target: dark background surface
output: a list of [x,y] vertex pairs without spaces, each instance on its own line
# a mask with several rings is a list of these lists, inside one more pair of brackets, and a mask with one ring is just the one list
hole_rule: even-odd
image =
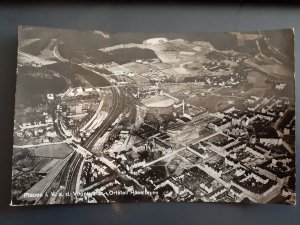
[[[240,4],[223,5],[219,4],[211,5],[207,3],[202,5],[166,3],[162,5],[145,4],[141,5],[126,4],[116,5],[101,5],[94,2],[86,4],[75,2],[59,4],[54,1],[41,4],[32,1],[25,3],[8,3],[0,5],[0,135],[0,225],[26,224],[31,225],[57,225],[64,224],[69,225],[120,224],[124,225],[145,224],[161,224],[234,225],[300,225],[300,201],[298,206],[274,205],[252,205],[200,203],[153,203],[90,205],[79,205],[20,207],[9,207],[10,196],[11,166],[15,85],[16,77],[17,35],[17,25],[24,25],[43,26],[90,30],[95,29],[111,32],[195,32],[218,31],[247,31],[261,29],[295,28],[296,44],[296,74],[300,69],[300,64],[298,59],[300,55],[300,7],[296,4],[281,5],[283,4],[270,5],[264,4],[259,6]],[[297,78],[296,91],[296,98],[298,101],[300,94],[297,87],[300,82]],[[297,170],[299,170],[300,153],[297,157]],[[299,108],[297,103],[296,117],[299,117]],[[299,131],[299,124],[297,123],[297,132]],[[297,148],[299,145],[299,140],[297,140]],[[296,185],[299,186],[299,178]]]

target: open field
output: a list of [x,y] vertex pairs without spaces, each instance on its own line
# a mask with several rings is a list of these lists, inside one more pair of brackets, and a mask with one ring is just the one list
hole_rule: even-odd
[[279,64],[265,65],[259,65],[255,63],[250,61],[246,61],[247,64],[256,69],[272,76],[275,78],[281,79],[285,81],[286,82],[293,82],[294,77],[292,72],[283,65]]
[[266,84],[266,80],[267,80],[265,76],[262,74],[258,72],[254,71],[248,74],[247,79],[248,83],[252,84],[254,86],[257,88],[264,88],[268,87],[268,84]]
[[269,71],[269,73],[277,78],[285,80],[290,82],[293,81],[293,75],[290,70],[283,65],[278,64],[275,64],[271,65],[261,65],[261,66],[264,70]]
[[166,96],[155,96],[148,98],[141,101],[145,106],[150,107],[167,107],[171,106],[174,102],[174,100]]
[[151,68],[155,70],[160,70],[169,69],[173,66],[172,65],[164,63],[152,63],[154,64],[150,64],[150,68]]
[[43,59],[43,58],[31,55],[30,54],[19,51],[18,56],[18,63],[23,64],[35,64],[40,66],[53,64],[57,62],[53,60],[51,60]]
[[48,145],[44,146],[40,146],[36,148],[32,148],[31,151],[33,151],[36,156],[48,158],[64,158],[68,155],[73,151],[68,145],[63,143],[63,144]]
[[170,94],[178,93],[179,92],[189,90],[191,89],[189,85],[187,84],[167,84],[169,85],[165,85],[161,87],[162,89],[163,90]]
[[220,107],[225,107],[234,103],[231,102],[237,100],[236,96],[221,96],[211,95],[209,96],[203,97],[199,96],[193,97],[189,99],[189,102],[197,107],[201,107],[205,108],[210,112],[218,112]]
[[31,39],[25,39],[19,42],[19,48],[21,48],[29,45],[35,42],[40,40],[40,38],[33,38]]
[[123,68],[124,67],[130,71],[133,71],[134,73],[141,74],[147,72],[149,69],[149,65],[145,65],[140,63],[133,62],[129,62],[131,63],[123,64]]

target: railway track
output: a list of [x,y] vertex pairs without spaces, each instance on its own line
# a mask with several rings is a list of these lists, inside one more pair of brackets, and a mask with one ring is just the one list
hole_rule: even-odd
[[93,146],[100,137],[104,135],[104,134],[112,123],[116,120],[121,112],[123,107],[124,107],[121,100],[119,92],[118,92],[116,87],[112,86],[113,97],[112,108],[108,116],[104,121],[102,125],[97,129],[96,130],[94,134],[88,139],[84,145],[85,148],[89,150],[91,150]]
[[83,160],[83,158],[80,154],[76,153],[74,153],[74,159],[73,157],[69,165],[65,168],[66,174],[65,188],[64,203],[70,204],[74,203],[75,197],[73,194],[75,191],[77,178],[81,161]]

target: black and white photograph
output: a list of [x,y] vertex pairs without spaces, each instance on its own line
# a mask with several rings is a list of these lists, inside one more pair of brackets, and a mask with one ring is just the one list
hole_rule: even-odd
[[129,202],[214,202],[241,203],[296,204],[295,169],[295,78],[294,29],[243,31],[204,33],[113,33],[97,30],[91,31],[41,27],[19,26],[18,39],[17,77],[15,101],[14,132],[12,164],[11,206]]

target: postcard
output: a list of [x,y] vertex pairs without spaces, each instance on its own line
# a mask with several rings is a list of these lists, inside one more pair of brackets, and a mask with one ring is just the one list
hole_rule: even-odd
[[11,206],[127,202],[210,202],[296,204],[295,175],[295,82],[294,29],[270,30],[260,30],[247,32],[197,33],[109,33],[101,31],[81,31],[40,27],[20,26],[19,29],[12,166]]

